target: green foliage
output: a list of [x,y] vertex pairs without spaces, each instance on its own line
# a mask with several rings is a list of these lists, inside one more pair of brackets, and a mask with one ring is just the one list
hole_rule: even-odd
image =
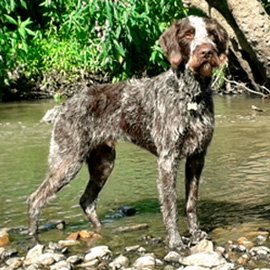
[[169,66],[162,53],[161,49],[156,42],[161,33],[167,28],[174,18],[179,19],[186,15],[180,1],[172,0],[87,0],[47,0],[43,1],[35,0],[26,1],[20,0],[5,0],[0,3],[0,82],[5,88],[21,77],[31,80],[41,77],[54,71],[64,74],[71,80],[79,74],[108,74],[115,81],[125,79],[133,75],[140,75],[147,71],[151,75],[156,74]]

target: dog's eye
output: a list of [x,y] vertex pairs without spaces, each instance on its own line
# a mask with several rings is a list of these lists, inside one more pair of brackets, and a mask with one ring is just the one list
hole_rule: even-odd
[[191,30],[185,33],[185,37],[186,39],[190,39],[190,40],[194,38],[194,33],[195,35],[194,30]]
[[209,32],[209,37],[213,39],[213,40],[217,40],[218,38],[218,33],[217,35],[216,31],[213,30]]

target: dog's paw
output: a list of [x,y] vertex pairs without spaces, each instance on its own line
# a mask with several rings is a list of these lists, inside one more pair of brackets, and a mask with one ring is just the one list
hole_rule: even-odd
[[208,234],[204,231],[200,230],[196,230],[198,231],[193,232],[190,239],[190,243],[193,245],[195,245],[199,242],[204,239],[209,239],[209,238]]

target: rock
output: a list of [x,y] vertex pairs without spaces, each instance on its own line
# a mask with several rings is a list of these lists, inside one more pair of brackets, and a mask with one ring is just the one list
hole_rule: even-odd
[[22,266],[23,264],[23,258],[12,258],[8,259],[5,263],[9,266],[10,269],[16,269]]
[[192,255],[193,254],[198,253],[206,251],[206,252],[209,251],[214,251],[214,247],[212,242],[208,240],[204,239],[202,240],[195,246],[190,249]]
[[183,258],[180,258],[179,262],[184,265],[189,266],[195,266],[199,265],[205,267],[212,267],[224,264],[226,263],[225,259],[218,253],[213,251],[209,251],[207,252],[203,252],[195,254],[193,254]]
[[137,250],[139,254],[145,254],[146,253],[146,249],[142,247],[141,247]]
[[170,251],[164,258],[164,261],[169,262],[169,263],[176,262],[178,263],[181,257],[182,256],[178,255],[180,254],[174,251]]
[[139,245],[134,245],[136,246],[129,246],[125,248],[125,251],[128,252],[133,252],[137,251],[140,247]]
[[128,258],[122,255],[119,255],[118,257],[113,260],[114,261],[110,263],[109,266],[113,270],[121,269],[123,267],[127,267],[129,265],[129,261]]
[[254,247],[249,250],[251,251],[249,251],[252,256],[254,256],[259,253],[264,254],[270,254],[270,249],[268,247],[262,246],[258,246],[260,247]]
[[106,259],[111,257],[112,256],[112,252],[109,250],[108,246],[104,246],[105,245],[101,246],[97,246],[90,249],[89,253],[87,253],[84,259],[85,262],[88,262],[97,259],[101,260],[106,258]]
[[220,246],[216,247],[215,251],[221,254],[224,254],[225,252],[225,248]]
[[6,246],[6,245],[10,244],[10,237],[7,231],[9,230],[7,229],[2,229],[0,232],[0,247]]
[[83,256],[81,255],[75,255],[71,256],[67,258],[67,262],[71,263],[72,264],[77,264],[83,261]]
[[142,257],[138,258],[133,265],[136,269],[140,270],[147,269],[147,268],[150,269],[154,269],[155,267],[155,259],[153,254],[147,254]]
[[45,253],[41,255],[37,258],[36,262],[41,264],[45,266],[49,266],[53,264],[55,261],[54,254],[52,253]]
[[[171,265],[166,265],[164,268],[164,270],[175,270],[175,268]],[[183,266],[182,268],[178,268],[177,270],[183,270],[184,268]]]
[[66,226],[66,225],[65,221],[61,221],[56,224],[56,228],[59,230],[64,230]]
[[210,268],[203,267],[199,266],[188,266],[183,269],[185,270],[210,270]]
[[55,252],[56,251],[61,251],[62,250],[62,246],[57,243],[53,242],[49,242],[48,247],[49,249]]
[[43,245],[37,244],[37,245],[33,247],[33,248],[29,250],[26,256],[25,263],[28,264],[26,265],[31,264],[36,262],[38,257],[41,256],[43,251],[44,247]]
[[250,232],[245,235],[247,236],[251,236],[251,237],[260,235],[263,236],[268,236],[269,234],[269,232],[265,231],[258,231],[254,232]]
[[70,246],[79,245],[80,243],[79,241],[72,239],[68,239],[66,240],[61,240],[57,243],[61,246]]
[[136,209],[133,208],[129,206],[121,206],[120,208],[119,206],[118,212],[124,216],[132,216],[136,214]]
[[50,270],[71,270],[72,268],[70,263],[66,261],[61,261],[59,262],[58,262],[52,266],[51,265]]
[[246,238],[244,237],[240,237],[237,241],[239,245],[241,245],[248,249],[252,248],[254,245],[253,243]]
[[94,267],[98,266],[99,262],[99,260],[97,259],[95,259],[90,261],[77,265],[76,267],[80,268],[79,269],[81,268]]
[[40,266],[38,264],[34,263],[32,264],[27,267],[26,266],[26,270],[36,270],[40,269]]
[[232,263],[227,263],[213,268],[210,270],[230,270],[234,269],[234,264]]
[[124,227],[119,227],[116,229],[111,232],[115,234],[119,233],[122,233],[135,231],[148,229],[148,224],[138,224],[136,225]]
[[4,259],[5,255],[5,248],[1,247],[0,248],[0,259]]
[[255,240],[257,245],[262,245],[266,242],[267,238],[267,237],[263,235],[259,235],[255,238],[257,239]]

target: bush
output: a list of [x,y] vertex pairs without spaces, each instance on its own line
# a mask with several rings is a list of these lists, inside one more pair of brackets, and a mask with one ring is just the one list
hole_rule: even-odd
[[168,0],[90,0],[86,1],[78,0],[46,0],[42,2],[35,0],[26,1],[20,0],[16,2],[11,0],[9,4],[5,1],[0,2],[0,82],[2,86],[2,94],[11,89],[18,80],[32,81],[42,77],[44,85],[46,81],[46,75],[55,72],[66,75],[71,80],[81,74],[90,74],[109,75],[114,81],[126,79],[134,75],[140,76],[145,73],[152,75],[156,74],[168,67],[168,64],[156,42],[161,33],[167,28],[174,18],[179,19],[184,16],[185,12],[180,1]]

